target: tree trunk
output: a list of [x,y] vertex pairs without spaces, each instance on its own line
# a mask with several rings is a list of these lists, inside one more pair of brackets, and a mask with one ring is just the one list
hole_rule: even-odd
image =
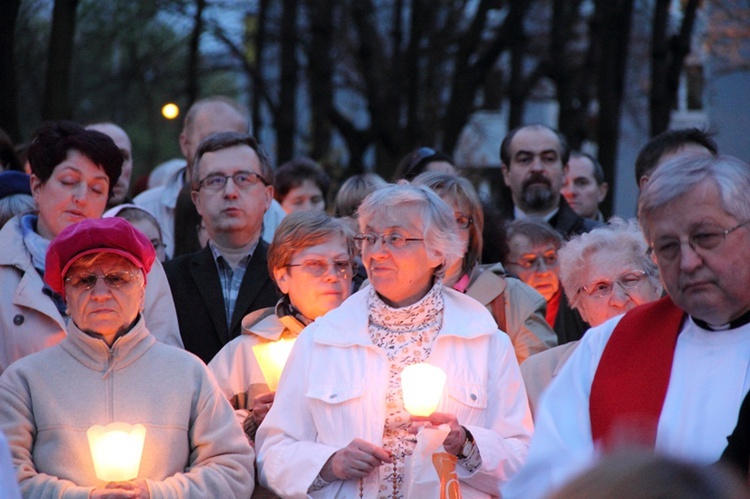
[[332,57],[334,38],[334,11],[329,2],[322,0],[308,0],[308,9],[310,21],[311,40],[307,56],[308,64],[308,88],[310,95],[310,102],[312,117],[312,142],[311,157],[319,161],[328,155],[331,144],[332,133],[331,116],[333,105],[333,71],[334,63]]
[[51,33],[49,43],[48,62],[42,113],[42,118],[46,120],[71,119],[72,111],[69,99],[69,91],[76,20],[76,11],[78,0],[55,0],[54,5]]
[[510,69],[510,78],[508,92],[508,100],[509,110],[507,127],[509,131],[521,126],[523,121],[525,103],[528,89],[525,85],[526,82],[524,78],[523,68],[525,49],[525,44],[524,37],[519,37],[512,45],[510,55],[511,60]]
[[188,100],[187,109],[199,98],[199,77],[200,55],[199,44],[200,46],[200,37],[203,31],[203,21],[202,14],[206,5],[206,0],[196,0],[195,5],[196,10],[195,12],[193,28],[190,39],[188,69],[187,75],[186,90]]
[[251,132],[256,138],[260,135],[262,124],[261,109],[263,98],[260,90],[264,88],[262,69],[265,63],[264,53],[267,34],[267,21],[269,0],[260,0],[258,3],[258,10],[257,19],[255,27],[254,40],[246,40],[247,46],[254,45],[254,60],[250,63],[254,63],[255,71],[250,76],[252,83],[252,90],[250,93],[250,101],[252,128]]
[[298,80],[297,35],[298,0],[283,0],[283,10],[281,22],[280,85],[278,108],[278,113],[275,120],[277,141],[277,162],[280,164],[293,158],[295,154],[296,110],[296,96]]
[[586,71],[581,61],[576,59],[570,48],[570,44],[575,35],[574,29],[579,20],[579,12],[580,0],[554,0],[553,5],[553,16],[551,30],[551,39],[549,61],[552,77],[555,82],[559,107],[558,129],[567,138],[569,146],[573,149],[580,149],[582,142],[588,136],[587,121],[587,106],[580,94],[581,90],[585,89],[585,85],[580,84],[581,79],[586,77]]
[[22,140],[20,128],[18,109],[18,90],[16,80],[16,70],[14,53],[15,47],[15,28],[17,16],[20,5],[20,0],[0,0],[0,69],[0,104],[0,126],[10,137],[15,143]]
[[667,27],[669,20],[669,9],[671,4],[670,0],[656,0],[652,24],[651,59],[651,86],[649,98],[650,128],[649,132],[652,137],[668,129],[671,119],[671,113],[677,98],[679,87],[679,80],[685,57],[689,54],[693,27],[700,0],[690,0],[683,2],[684,10],[680,33],[672,37],[667,38]]
[[[633,0],[597,0],[596,4],[594,38],[593,42],[598,44],[601,50],[598,62],[597,87],[597,94],[599,109],[597,140],[599,147],[599,159],[603,167],[606,178],[614,178],[614,168],[616,163],[625,72],[627,63],[627,51],[631,28]],[[612,197],[608,196],[603,203],[602,212],[611,212]]]

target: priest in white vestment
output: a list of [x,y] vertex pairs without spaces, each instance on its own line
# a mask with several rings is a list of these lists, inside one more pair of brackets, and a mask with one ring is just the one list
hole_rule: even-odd
[[677,157],[656,170],[639,199],[639,219],[669,296],[659,301],[638,307],[589,331],[547,391],[542,395],[527,463],[503,491],[504,499],[544,497],[605,454],[628,447],[645,448],[699,463],[711,463],[721,456],[750,385],[750,224],[750,166],[729,156],[694,155]]

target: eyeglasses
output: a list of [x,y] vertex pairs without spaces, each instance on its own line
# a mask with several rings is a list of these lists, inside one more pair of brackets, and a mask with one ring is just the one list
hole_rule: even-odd
[[628,291],[636,289],[646,282],[649,274],[642,270],[625,273],[618,277],[615,281],[603,280],[594,281],[580,288],[579,291],[584,291],[590,296],[596,299],[600,299],[610,295],[615,284],[619,285],[623,290]]
[[555,267],[559,264],[556,252],[547,252],[549,253],[542,254],[528,255],[523,257],[518,261],[509,261],[508,263],[517,265],[527,269],[536,268],[537,270],[541,270],[552,267]]
[[260,182],[265,185],[269,185],[265,179],[258,174],[253,172],[238,172],[231,175],[213,174],[209,175],[197,183],[198,187],[196,190],[203,188],[210,191],[220,191],[225,189],[225,188],[230,177],[238,189],[246,189]]
[[[726,230],[717,229],[713,230],[709,229],[690,235],[687,242],[691,249],[695,251],[699,248],[702,250],[713,250],[722,244],[725,240],[727,235],[744,226],[750,222],[750,219]],[[655,255],[657,259],[663,262],[672,262],[677,259],[681,252],[682,243],[681,239],[667,238],[656,242],[648,249],[649,253]]]
[[348,260],[334,260],[332,263],[325,260],[320,260],[310,259],[298,264],[288,264],[287,267],[301,267],[303,271],[314,277],[320,277],[327,273],[329,268],[333,266],[336,274],[343,278],[347,278],[353,275],[356,269],[356,264]]
[[366,233],[364,234],[358,234],[353,238],[358,249],[361,251],[366,247],[374,246],[376,241],[380,240],[383,246],[387,246],[392,249],[402,249],[408,242],[419,241],[424,241],[424,238],[407,238],[397,233],[383,234]]
[[80,273],[66,277],[64,281],[76,289],[89,290],[95,286],[99,278],[102,278],[106,286],[111,289],[117,289],[134,281],[140,275],[137,273],[132,273],[121,271],[114,271],[102,275],[90,273]]
[[456,223],[459,229],[460,229],[464,230],[469,228],[469,227],[473,222],[473,218],[469,216],[461,215],[456,215],[455,218]]

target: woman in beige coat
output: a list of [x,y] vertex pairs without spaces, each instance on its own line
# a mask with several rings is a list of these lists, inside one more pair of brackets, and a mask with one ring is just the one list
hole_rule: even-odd
[[517,279],[507,276],[501,263],[481,267],[478,261],[482,253],[483,210],[478,196],[470,181],[458,175],[428,172],[420,175],[414,180],[414,184],[427,186],[434,191],[453,209],[458,227],[458,233],[465,250],[463,256],[450,264],[445,275],[444,284],[464,293],[482,303],[492,314],[499,328],[508,334],[513,344],[519,365],[532,355],[556,346],[557,342],[556,336],[545,320],[546,303],[543,297],[530,287]]
[[[3,333],[0,343],[0,374],[13,361],[58,343],[64,338],[69,317],[62,299],[42,282],[46,252],[50,242],[65,228],[84,219],[101,217],[107,201],[121,172],[122,154],[111,139],[102,133],[85,129],[74,123],[49,123],[41,128],[29,149],[29,161],[32,169],[31,190],[38,209],[33,213],[19,215],[7,222],[0,232],[0,327]],[[172,296],[162,267],[157,263],[150,272],[144,317],[151,332],[159,341],[182,347]]]

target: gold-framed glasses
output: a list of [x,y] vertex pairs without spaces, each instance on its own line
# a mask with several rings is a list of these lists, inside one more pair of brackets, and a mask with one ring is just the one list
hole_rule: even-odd
[[334,260],[331,262],[320,259],[308,259],[301,263],[293,264],[288,264],[287,267],[300,267],[301,270],[315,277],[319,277],[327,273],[330,267],[333,266],[336,274],[343,278],[352,277],[356,269],[356,264],[349,260]]
[[89,290],[95,286],[99,278],[103,279],[106,286],[111,289],[117,289],[130,283],[138,277],[140,273],[133,273],[122,271],[115,271],[104,274],[99,274],[84,272],[75,273],[65,278],[65,282],[77,289],[84,290]]

